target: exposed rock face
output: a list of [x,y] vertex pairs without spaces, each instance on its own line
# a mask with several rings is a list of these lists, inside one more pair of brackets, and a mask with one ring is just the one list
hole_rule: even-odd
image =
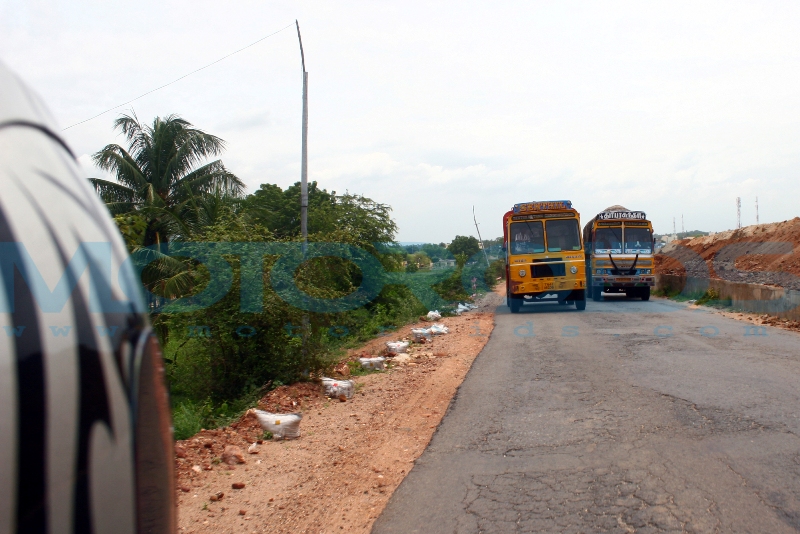
[[800,217],[783,222],[749,226],[741,229],[725,231],[712,235],[676,241],[668,244],[656,256],[656,272],[662,274],[673,274],[704,278],[722,279],[727,281],[778,286],[800,291]]

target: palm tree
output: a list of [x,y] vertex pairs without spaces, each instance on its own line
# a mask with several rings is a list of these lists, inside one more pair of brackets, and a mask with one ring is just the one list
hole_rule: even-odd
[[205,205],[217,206],[220,200],[241,198],[245,187],[240,179],[228,171],[220,159],[200,165],[207,159],[219,155],[224,149],[225,141],[195,128],[187,121],[176,115],[155,118],[151,126],[142,125],[135,114],[123,115],[114,121],[114,128],[124,134],[128,142],[128,150],[116,144],[108,145],[94,155],[93,160],[97,166],[116,175],[116,182],[94,178],[90,180],[113,214],[137,213],[147,220],[143,246],[159,245],[172,239],[187,236],[197,230],[210,217],[203,210]]

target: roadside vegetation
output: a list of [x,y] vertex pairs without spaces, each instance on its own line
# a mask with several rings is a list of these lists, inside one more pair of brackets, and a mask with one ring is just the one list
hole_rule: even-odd
[[[163,348],[172,398],[175,438],[184,439],[203,429],[228,424],[270,389],[329,371],[348,347],[417,319],[435,302],[446,314],[456,302],[468,300],[473,293],[489,290],[504,272],[498,260],[487,267],[476,238],[456,236],[451,244],[427,244],[410,251],[394,243],[397,228],[389,206],[356,194],[340,194],[309,184],[308,243],[339,243],[365,251],[378,262],[384,276],[405,275],[404,284],[386,280],[376,297],[357,309],[305,311],[287,301],[283,288],[294,287],[317,299],[340,299],[356,292],[367,274],[346,257],[322,256],[298,263],[296,269],[273,269],[282,255],[264,255],[260,266],[238,254],[218,254],[231,274],[230,287],[223,297],[206,306],[191,306],[191,298],[216,288],[218,281],[212,274],[213,261],[169,254],[185,243],[236,243],[239,248],[267,243],[292,246],[300,250],[300,183],[284,188],[274,184],[263,184],[251,194],[245,194],[243,182],[215,158],[224,151],[225,141],[193,127],[189,122],[174,115],[144,124],[134,115],[122,115],[113,125],[123,135],[127,146],[110,144],[93,156],[97,166],[113,174],[115,180],[91,179],[96,191],[106,203],[140,269],[152,321]],[[261,294],[258,311],[243,311],[242,299]],[[420,298],[426,288],[433,288],[433,295]]]
[[695,304],[700,305],[723,309],[726,308],[731,308],[732,304],[730,297],[722,298],[718,291],[713,288],[709,288],[704,291],[684,292],[681,289],[668,286],[653,291],[653,295],[666,298],[680,302],[691,302]]

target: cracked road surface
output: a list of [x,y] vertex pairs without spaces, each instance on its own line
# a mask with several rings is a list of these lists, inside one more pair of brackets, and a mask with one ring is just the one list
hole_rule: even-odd
[[553,304],[526,305],[520,314],[510,314],[505,305],[498,308],[492,337],[476,360],[430,444],[375,523],[374,533],[551,532],[798,532],[800,522],[800,334],[775,329],[749,330],[752,325],[723,317],[708,310],[659,299],[646,302],[611,297],[600,303],[590,302],[583,313]]

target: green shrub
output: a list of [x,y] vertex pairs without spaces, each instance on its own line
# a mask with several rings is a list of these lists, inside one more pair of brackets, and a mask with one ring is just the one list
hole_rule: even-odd
[[716,302],[720,300],[720,295],[717,290],[713,288],[709,288],[696,300],[696,304],[701,305],[712,302]]
[[212,409],[208,401],[200,402],[194,402],[190,400],[186,400],[179,403],[173,407],[173,418],[174,436],[176,440],[187,439],[199,432],[202,428],[206,428],[210,420],[213,413]]

